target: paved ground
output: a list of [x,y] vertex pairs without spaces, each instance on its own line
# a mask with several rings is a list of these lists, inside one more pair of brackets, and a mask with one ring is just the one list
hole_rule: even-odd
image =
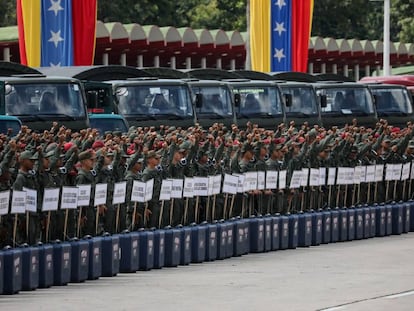
[[350,242],[331,244],[315,247],[260,254],[250,254],[246,256],[208,263],[129,274],[121,274],[113,278],[105,278],[84,283],[20,293],[14,296],[0,296],[0,310],[187,310],[357,310],[414,310],[414,233],[405,235]]

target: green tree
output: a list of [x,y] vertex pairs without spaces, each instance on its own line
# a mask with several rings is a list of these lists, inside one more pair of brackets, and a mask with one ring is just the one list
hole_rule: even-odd
[[16,12],[16,1],[4,0],[0,0],[0,8],[1,6],[3,12],[0,16],[0,27],[15,25],[17,25]]

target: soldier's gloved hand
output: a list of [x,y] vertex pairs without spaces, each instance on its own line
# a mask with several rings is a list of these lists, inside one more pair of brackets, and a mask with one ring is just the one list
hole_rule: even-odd
[[98,207],[99,211],[99,215],[102,215],[100,216],[104,215],[107,210],[107,209],[106,205],[99,205]]

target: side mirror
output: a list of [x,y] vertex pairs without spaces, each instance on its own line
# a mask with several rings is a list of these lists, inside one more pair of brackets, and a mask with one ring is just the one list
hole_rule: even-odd
[[287,107],[291,107],[292,105],[292,94],[286,93],[287,94],[283,94],[285,103],[286,108]]
[[196,108],[201,108],[203,104],[202,94],[198,93],[195,96],[195,104]]
[[240,94],[234,94],[234,101],[235,107],[239,107],[240,105],[241,99]]
[[326,108],[327,106],[327,99],[326,95],[320,95],[320,102],[321,108]]

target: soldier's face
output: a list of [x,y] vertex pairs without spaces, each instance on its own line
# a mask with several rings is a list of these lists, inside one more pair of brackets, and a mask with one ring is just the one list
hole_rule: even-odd
[[26,159],[24,161],[23,159],[22,166],[27,170],[32,170],[34,166],[35,161],[34,160]]

